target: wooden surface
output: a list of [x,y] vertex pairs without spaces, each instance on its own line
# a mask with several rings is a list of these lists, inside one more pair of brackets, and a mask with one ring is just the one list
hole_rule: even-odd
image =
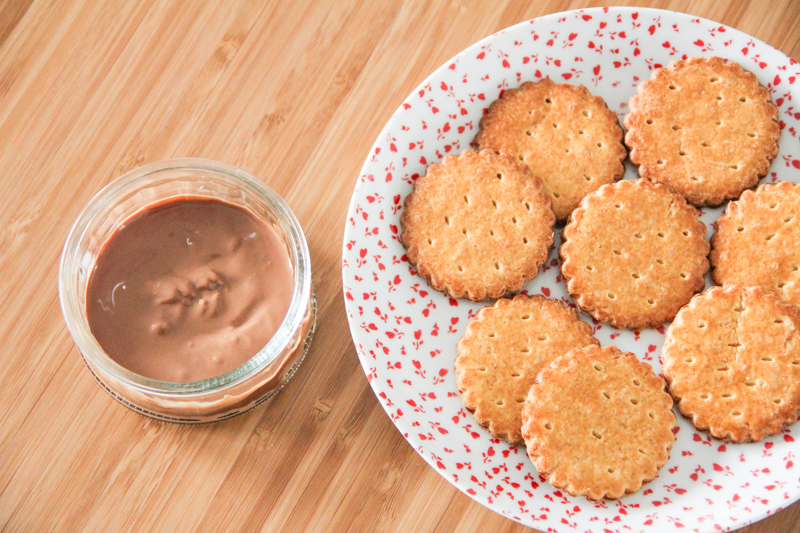
[[[427,466],[399,434],[376,400],[359,365],[347,325],[341,289],[341,244],[347,206],[361,166],[383,125],[411,90],[448,58],[486,35],[529,18],[592,5],[577,1],[418,2],[414,1],[156,1],[0,0],[0,385],[0,531],[532,531],[474,503]],[[72,223],[91,196],[109,181],[137,165],[173,157],[204,157],[237,165],[268,181],[292,206],[308,236],[319,303],[318,330],[309,356],[290,384],[264,407],[229,421],[197,427],[163,424],[130,412],[105,393],[87,372],[63,321],[57,297],[57,272],[60,250]],[[722,22],[763,40],[796,59],[800,58],[800,1],[689,2],[676,0],[636,4],[683,11]],[[800,531],[800,503],[741,531],[753,532]]]

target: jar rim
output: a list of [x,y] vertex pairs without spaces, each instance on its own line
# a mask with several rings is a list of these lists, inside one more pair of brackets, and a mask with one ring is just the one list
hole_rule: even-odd
[[[97,192],[83,209],[70,230],[62,252],[59,269],[59,299],[66,324],[80,352],[90,365],[96,365],[99,369],[128,387],[165,397],[200,396],[211,393],[218,393],[246,381],[271,364],[293,340],[293,333],[302,327],[312,290],[311,283],[310,255],[302,228],[288,205],[273,189],[251,174],[228,164],[202,158],[182,158],[155,162],[138,167],[115,179]],[[293,294],[286,316],[275,334],[265,346],[243,364],[218,376],[189,382],[173,382],[154,379],[135,373],[121,365],[108,356],[91,333],[85,307],[80,305],[78,276],[82,258],[78,246],[89,237],[87,230],[96,217],[109,205],[126,193],[135,191],[158,173],[181,171],[204,172],[230,180],[256,196],[270,207],[285,232],[287,247],[295,251],[291,254],[293,273]],[[203,197],[202,194],[177,194],[173,197]],[[145,203],[138,207],[134,216],[151,204]]]

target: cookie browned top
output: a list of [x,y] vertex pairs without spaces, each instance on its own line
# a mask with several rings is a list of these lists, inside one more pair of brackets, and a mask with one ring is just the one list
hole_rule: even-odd
[[664,184],[683,195],[694,205],[718,205],[729,199],[736,198],[745,190],[756,185],[759,178],[765,175],[778,151],[780,128],[777,121],[778,114],[767,89],[760,85],[755,75],[745,70],[737,63],[714,57],[709,59],[695,58],[674,61],[666,68],[657,69],[651,79],[639,85],[638,92],[630,101],[630,113],[624,121],[628,130],[625,140],[630,149],[630,161],[639,167],[639,176]]
[[704,285],[703,277],[709,268],[708,260],[709,244],[705,237],[705,226],[699,219],[698,211],[686,203],[685,199],[662,185],[640,179],[633,181],[627,180],[604,186],[586,196],[574,212],[564,230],[560,253],[563,260],[562,271],[569,292],[584,311],[601,321],[610,323],[615,327],[639,328],[656,326],[673,317]]
[[449,155],[439,164],[429,165],[426,175],[416,179],[414,190],[405,200],[405,210],[400,218],[403,230],[399,240],[406,246],[408,259],[416,268],[419,275],[430,281],[432,287],[456,298],[468,298],[474,301],[497,298],[519,291],[527,281],[533,279],[546,259],[554,238],[553,227],[555,220],[550,201],[539,180],[528,168],[516,163],[510,156],[499,155],[489,150],[479,153],[466,149],[460,156]]
[[800,401],[800,321],[794,309],[779,303],[777,297],[755,288],[716,287],[696,296],[679,313],[667,332],[662,354],[663,373],[669,384],[669,391],[678,403],[680,411],[691,420],[698,429],[707,430],[715,437],[738,443],[762,440],[766,436],[780,433],[783,427],[797,421]]
[[493,102],[480,122],[481,130],[474,140],[479,149],[491,149],[511,155],[529,166],[535,175],[540,177],[553,200],[553,208],[558,221],[564,221],[585,195],[604,184],[613,182],[623,176],[626,150],[622,143],[622,131],[615,113],[611,111],[601,97],[591,95],[585,87],[568,84],[556,84],[547,78],[537,83],[525,82],[517,89],[506,90],[501,98]]
[[774,184],[763,184],[754,191],[746,191],[738,201],[731,202],[717,222],[717,231],[712,237],[711,263],[715,282],[721,285],[757,286],[766,291],[776,293],[784,302],[800,307],[800,195],[800,183],[778,182]]
[[589,346],[571,351],[543,369],[529,393],[522,412],[523,427],[522,431],[529,455],[541,475],[548,477],[551,484],[575,496],[584,495],[591,499],[616,498],[639,490],[643,483],[652,480],[661,466],[668,460],[674,437],[672,430],[676,421],[670,396],[664,391],[664,381],[654,373],[650,365],[638,361],[634,354],[622,352],[615,347]]
[[517,295],[513,300],[503,299],[497,301],[494,306],[483,308],[468,326],[458,345],[458,353],[455,363],[457,384],[466,409],[472,412],[477,423],[488,430],[494,437],[503,439],[513,444],[522,444],[521,417],[522,405],[539,371],[553,360],[573,349],[599,343],[592,335],[589,324],[580,320],[576,312],[557,301],[540,296]]

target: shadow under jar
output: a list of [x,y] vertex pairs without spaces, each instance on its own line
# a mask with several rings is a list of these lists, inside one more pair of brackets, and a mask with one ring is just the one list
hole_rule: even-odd
[[[199,159],[182,159],[159,162],[137,168],[109,184],[90,201],[70,231],[62,255],[59,276],[60,301],[65,320],[86,364],[99,383],[117,400],[139,413],[166,421],[188,423],[211,422],[229,418],[255,407],[275,394],[294,374],[308,350],[315,326],[316,306],[312,285],[309,252],[301,227],[285,202],[270,188],[246,172],[218,162]],[[285,276],[291,284],[291,294],[287,294],[288,310],[273,326],[274,334],[237,361],[226,343],[221,353],[215,353],[211,344],[198,337],[196,354],[189,349],[186,356],[197,362],[173,374],[155,364],[139,365],[126,354],[111,346],[99,329],[96,309],[89,313],[93,305],[102,311],[114,309],[114,297],[130,289],[123,278],[108,292],[108,299],[97,298],[92,278],[96,267],[103,267],[105,253],[114,258],[116,238],[132,228],[145,217],[212,207],[228,209],[228,219],[244,216],[273,233],[272,240],[282,257],[284,251],[290,267]],[[211,254],[212,263],[178,274],[168,271],[147,285],[145,299],[152,298],[154,307],[168,320],[156,320],[134,340],[146,349],[148,337],[159,343],[170,338],[170,317],[192,313],[213,323],[219,310],[242,304],[240,296],[215,309],[217,299],[237,282],[228,283],[225,273],[214,267],[218,254]],[[219,325],[235,337],[242,321],[237,318]],[[223,218],[213,223],[208,210],[205,231],[215,231],[229,222]],[[205,365],[203,358],[225,360],[218,375],[214,375],[213,364]],[[149,258],[133,255],[116,263],[146,263]],[[243,307],[240,315],[247,315],[252,326],[259,314]],[[266,267],[249,273],[253,276],[270,275]],[[163,345],[159,348],[166,358],[174,356]],[[237,252],[242,240],[240,236],[231,249]],[[180,228],[179,220],[168,223]],[[195,244],[190,237],[185,245]]]

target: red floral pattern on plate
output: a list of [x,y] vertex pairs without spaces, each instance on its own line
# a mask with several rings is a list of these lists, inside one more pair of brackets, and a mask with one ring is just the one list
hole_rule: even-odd
[[[795,466],[797,424],[784,430],[783,434],[755,444],[727,445],[697,431],[679,415],[672,455],[657,477],[637,493],[614,502],[594,502],[564,494],[541,479],[523,449],[491,438],[464,410],[455,385],[453,365],[457,340],[482,305],[450,299],[435,291],[413,272],[397,239],[403,200],[426,165],[470,147],[480,119],[489,104],[508,88],[545,77],[584,85],[603,98],[622,119],[639,82],[649,78],[653,70],[678,58],[715,55],[735,60],[757,75],[779,108],[782,133],[780,151],[765,181],[800,181],[798,130],[800,122],[800,65],[779,51],[735,29],[684,14],[645,8],[598,8],[550,15],[505,29],[464,50],[431,75],[403,103],[379,136],[359,176],[346,223],[342,266],[345,302],[351,330],[360,361],[379,401],[408,442],[441,475],[478,502],[521,523],[546,531],[631,532],[681,528],[698,532],[735,530],[791,504],[800,497],[800,464]],[[594,333],[603,345],[613,344],[633,353],[660,372],[659,355],[665,327],[633,333],[592,322]],[[530,294],[540,293],[572,305],[561,279],[557,251],[561,230],[556,230],[556,244],[541,274],[525,287]],[[722,208],[703,210],[710,234]],[[635,169],[628,164],[626,179],[636,179]]]

